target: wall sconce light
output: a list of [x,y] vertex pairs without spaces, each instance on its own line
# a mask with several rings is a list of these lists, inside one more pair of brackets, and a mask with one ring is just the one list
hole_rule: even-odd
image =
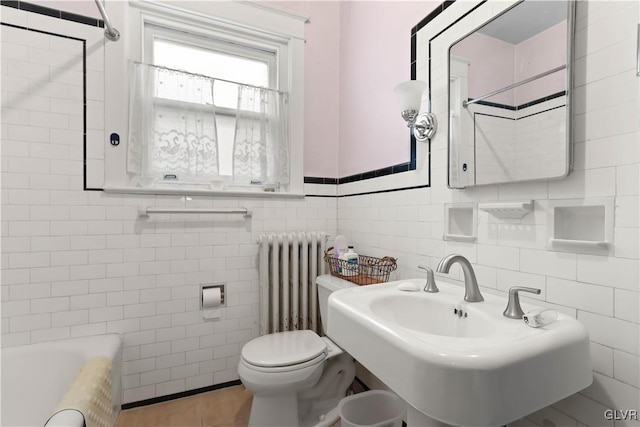
[[427,141],[435,135],[437,128],[437,121],[435,115],[430,112],[418,114],[420,109],[422,95],[427,86],[426,82],[415,80],[411,80],[399,84],[393,89],[398,97],[402,117],[407,122],[407,126],[413,129],[413,133],[416,139],[421,142]]

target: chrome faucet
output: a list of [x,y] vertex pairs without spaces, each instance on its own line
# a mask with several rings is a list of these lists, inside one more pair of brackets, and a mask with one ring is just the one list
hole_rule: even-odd
[[523,315],[525,314],[521,307],[518,293],[522,291],[537,294],[541,294],[541,289],[528,287],[524,287],[514,286],[509,289],[509,295],[508,304],[506,308],[503,313],[504,316],[509,318],[516,319],[522,319]]
[[418,265],[418,268],[426,271],[427,273],[427,278],[426,283],[424,289],[425,292],[431,293],[435,293],[439,292],[439,290],[436,285],[434,276],[433,271],[430,267],[422,265]]
[[442,259],[438,264],[435,270],[440,273],[449,273],[451,265],[457,262],[461,265],[462,270],[464,274],[465,292],[464,300],[470,302],[479,302],[484,301],[478,286],[476,277],[470,262],[464,256],[456,254],[450,254]]

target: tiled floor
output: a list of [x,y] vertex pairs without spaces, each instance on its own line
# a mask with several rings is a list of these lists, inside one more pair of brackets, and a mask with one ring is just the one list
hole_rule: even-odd
[[190,427],[194,426],[219,427],[247,427],[253,395],[242,386],[235,386],[163,403],[125,410],[121,412],[116,427]]

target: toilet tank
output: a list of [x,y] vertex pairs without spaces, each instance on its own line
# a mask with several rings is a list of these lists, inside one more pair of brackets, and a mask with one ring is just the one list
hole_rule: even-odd
[[328,298],[332,292],[346,288],[356,287],[358,285],[343,279],[326,274],[316,277],[316,283],[318,286],[318,301],[320,309],[322,328],[326,334],[325,325],[327,325]]

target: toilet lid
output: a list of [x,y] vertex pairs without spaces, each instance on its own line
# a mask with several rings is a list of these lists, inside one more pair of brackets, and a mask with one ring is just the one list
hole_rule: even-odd
[[301,331],[289,331],[265,335],[252,340],[245,345],[241,351],[241,355],[244,360],[252,365],[264,367],[275,367],[293,365],[305,362],[317,357],[321,354],[326,353],[327,347],[325,341],[320,338],[317,334],[309,330],[303,330]]

